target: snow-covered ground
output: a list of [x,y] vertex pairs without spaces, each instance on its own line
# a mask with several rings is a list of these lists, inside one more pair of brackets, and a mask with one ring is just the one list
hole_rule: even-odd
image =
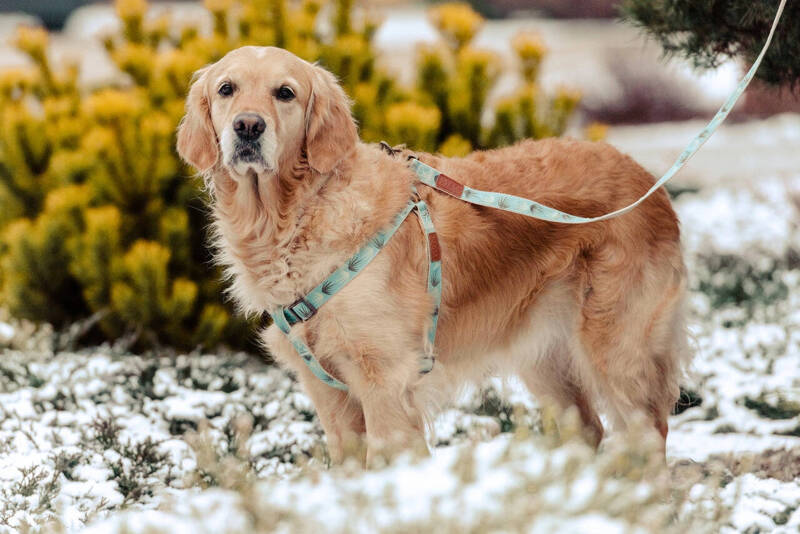
[[[68,531],[113,532],[390,531],[669,532],[798,532],[800,521],[800,171],[753,174],[749,183],[706,180],[697,192],[683,192],[674,200],[680,215],[692,284],[691,323],[697,354],[668,442],[668,475],[649,459],[641,439],[605,443],[598,455],[575,440],[568,420],[556,433],[551,422],[516,385],[490,379],[484,390],[471,392],[438,419],[432,458],[402,457],[384,469],[366,473],[352,465],[327,470],[322,435],[311,404],[289,376],[254,357],[241,354],[132,355],[112,346],[78,352],[53,352],[54,334],[0,315],[0,532],[14,532],[28,525],[48,531],[60,524]],[[799,117],[761,123],[754,136],[791,137]],[[658,125],[640,129],[639,135],[656,141]],[[720,162],[721,173],[737,164],[733,157]],[[728,153],[745,155],[745,148],[728,145]],[[756,150],[746,158],[763,158]]]

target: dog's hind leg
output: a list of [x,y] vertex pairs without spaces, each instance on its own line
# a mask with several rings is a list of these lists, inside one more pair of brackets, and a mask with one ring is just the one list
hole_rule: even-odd
[[[592,291],[583,304],[580,340],[589,358],[596,383],[609,408],[610,414],[617,425],[626,427],[636,413],[648,418],[665,443],[668,430],[667,418],[678,396],[678,380],[688,357],[683,319],[683,304],[686,282],[685,270],[679,260],[673,265],[666,258],[662,263],[648,264],[631,262],[626,266],[611,270],[595,268],[592,272]],[[625,286],[620,286],[620,280],[626,280]]]
[[602,423],[595,410],[590,392],[586,390],[580,377],[575,373],[573,365],[573,356],[565,344],[560,344],[552,350],[538,363],[523,370],[520,375],[529,391],[541,402],[552,402],[559,410],[564,411],[574,406],[577,410],[583,426],[583,434],[588,443],[597,448],[604,435],[604,429]]

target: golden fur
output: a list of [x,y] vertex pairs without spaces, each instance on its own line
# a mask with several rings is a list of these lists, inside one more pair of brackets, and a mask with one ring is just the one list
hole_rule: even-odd
[[[443,297],[432,373],[421,377],[418,371],[433,303],[426,291],[427,258],[420,225],[410,216],[374,261],[309,321],[294,326],[327,370],[349,386],[349,394],[329,387],[312,375],[283,334],[273,325],[261,333],[265,346],[278,362],[295,372],[317,408],[333,461],[341,461],[347,440],[366,438],[368,462],[384,444],[410,446],[423,442],[425,422],[459,385],[492,373],[517,373],[533,393],[565,408],[576,405],[591,441],[599,442],[604,431],[596,409],[604,407],[612,422],[624,425],[634,411],[643,412],[666,439],[667,417],[678,394],[677,380],[688,355],[682,309],[686,283],[677,218],[663,189],[631,213],[608,221],[582,225],[550,223],[466,203],[418,184],[421,197],[428,203],[442,247]],[[247,47],[236,50],[200,72],[189,93],[186,116],[177,133],[180,155],[202,171],[213,194],[215,246],[230,279],[232,297],[245,313],[261,313],[295,302],[353,254],[406,204],[414,177],[402,157],[392,157],[374,145],[360,143],[346,97],[331,74],[280,49]],[[454,159],[419,153],[420,159],[471,187],[522,196],[577,215],[596,216],[628,205],[653,185],[652,175],[607,144],[548,138]],[[257,113],[266,120],[261,164],[233,164],[229,144],[233,116],[244,111]],[[276,99],[275,89],[288,84],[297,96],[290,103]],[[225,79],[237,87],[233,96],[219,97],[217,88]]]

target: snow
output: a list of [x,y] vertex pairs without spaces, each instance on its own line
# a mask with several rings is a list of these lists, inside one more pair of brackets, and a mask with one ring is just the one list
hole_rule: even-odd
[[[758,182],[751,190],[742,190],[725,188],[717,189],[709,194],[696,197],[681,204],[679,210],[682,227],[688,230],[684,240],[685,246],[691,250],[698,250],[704,247],[710,247],[719,254],[735,254],[747,248],[753,248],[771,257],[784,255],[788,247],[798,244],[792,242],[792,232],[797,222],[780,214],[794,212],[792,197],[770,198],[770,191],[782,186],[782,181],[768,178]],[[711,232],[695,232],[691,230],[711,227]]]
[[[700,403],[671,418],[667,448],[668,474],[647,466],[645,440],[634,437],[621,444],[608,439],[598,454],[577,442],[542,435],[542,417],[535,402],[517,380],[490,379],[480,388],[470,388],[435,421],[431,457],[401,456],[382,469],[366,472],[353,464],[327,469],[322,432],[311,402],[289,375],[252,356],[231,353],[145,356],[117,353],[107,347],[54,353],[47,328],[26,334],[28,327],[4,315],[0,324],[0,533],[18,531],[26,522],[41,530],[47,521],[58,521],[67,532],[249,532],[338,531],[423,530],[434,523],[454,531],[477,530],[544,532],[797,532],[800,525],[800,171],[787,163],[766,161],[775,154],[761,149],[747,153],[761,170],[746,182],[698,181],[699,190],[676,197],[692,287],[688,308],[697,356],[683,386]],[[747,135],[755,142],[798,140],[800,116],[735,126],[721,146],[720,174],[732,172]],[[659,145],[660,125],[625,134]]]
[[15,333],[15,329],[9,324],[4,322],[0,322],[0,343],[7,343],[13,338]]

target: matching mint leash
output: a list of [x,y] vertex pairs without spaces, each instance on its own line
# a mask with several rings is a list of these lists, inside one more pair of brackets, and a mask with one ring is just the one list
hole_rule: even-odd
[[426,238],[429,265],[427,287],[434,301],[434,309],[427,337],[429,346],[420,364],[420,374],[429,373],[434,364],[433,347],[435,340],[441,297],[441,248],[426,203],[419,199],[413,188],[414,198],[409,201],[404,209],[394,217],[390,227],[375,234],[361,249],[317,286],[290,306],[279,308],[270,314],[273,321],[287,337],[303,360],[315,376],[325,383],[340,390],[347,391],[347,386],[327,372],[322,366],[306,343],[291,331],[293,325],[307,321],[315,315],[319,308],[357,276],[377,255],[388,241],[396,232],[412,211],[417,213]]
[[[435,303],[427,338],[428,342],[420,369],[421,375],[430,372],[434,363],[433,351],[442,292],[441,249],[428,208],[413,189],[414,197],[394,219],[390,228],[380,231],[352,257],[304,297],[289,306],[281,308],[270,314],[274,322],[290,341],[314,375],[327,384],[347,392],[347,386],[328,373],[321,365],[305,342],[291,332],[291,327],[299,322],[305,322],[315,315],[318,309],[368,265],[402,224],[412,211],[416,211],[426,239],[429,265],[427,288]],[[563,212],[534,201],[511,195],[472,189],[412,157],[409,163],[422,183],[470,203],[504,210],[547,221],[571,224],[581,224],[606,220],[625,214],[639,205],[674,176],[711,136],[725,119],[752,79],[768,49],[787,1],[781,0],[767,39],[754,63],[733,92],[709,123],[687,146],[667,172],[641,197],[630,205],[597,217],[582,217]]]
[[604,215],[593,217],[583,217],[572,215],[527,199],[511,195],[474,189],[464,185],[415,159],[411,160],[410,164],[417,173],[423,183],[457,198],[475,204],[504,210],[543,220],[568,224],[581,224],[611,219],[629,212],[639,205],[673,177],[702,146],[720,126],[753,78],[763,59],[770,45],[787,0],[781,0],[765,44],[752,66],[739,83],[734,91],[703,130],[694,137],[667,172],[640,198],[629,205]]

